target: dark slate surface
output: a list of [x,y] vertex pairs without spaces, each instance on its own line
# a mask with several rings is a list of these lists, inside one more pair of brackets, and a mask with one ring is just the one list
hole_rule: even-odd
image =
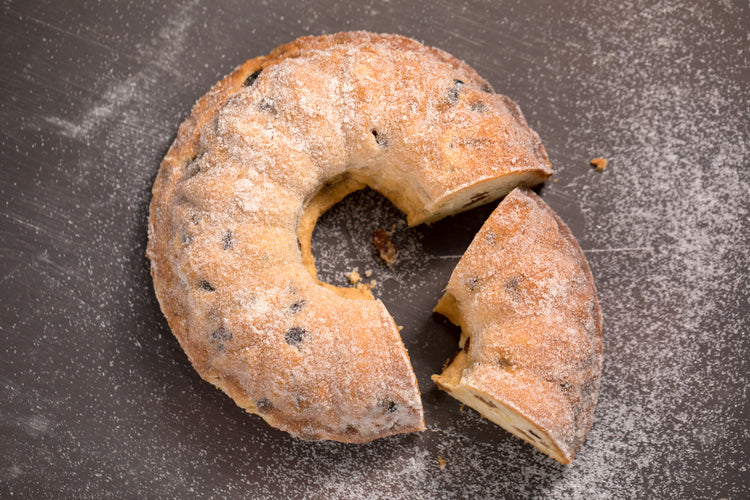
[[[408,2],[254,2],[197,0],[154,2],[77,2],[3,1],[0,10],[0,135],[2,216],[0,220],[0,497],[49,498],[93,497],[408,498],[746,498],[750,496],[748,374],[749,126],[748,2],[737,1],[588,1]],[[560,466],[436,390],[429,378],[455,348],[457,331],[430,312],[456,261],[493,207],[484,207],[428,227],[407,229],[399,212],[373,191],[352,195],[323,218],[314,241],[323,278],[343,285],[343,271],[373,269],[377,292],[400,324],[423,391],[428,431],[360,445],[300,442],[243,413],[231,400],[199,379],[169,331],[154,297],[145,256],[147,207],[157,166],[194,101],[235,65],[297,37],[352,29],[400,33],[441,48],[472,64],[499,91],[515,99],[547,147],[557,175],[540,193],[571,227],[592,265],[604,313],[605,370],[593,429],[572,467]],[[379,264],[367,243],[374,228],[395,226],[402,257],[390,270]],[[598,155],[611,160],[606,172],[595,172],[587,162]]]

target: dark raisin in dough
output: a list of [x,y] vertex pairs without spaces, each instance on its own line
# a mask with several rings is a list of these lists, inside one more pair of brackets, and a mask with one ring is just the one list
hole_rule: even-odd
[[489,192],[481,192],[473,195],[470,199],[464,206],[463,208],[465,208],[475,204],[485,199],[489,196]]
[[519,288],[520,280],[518,276],[513,276],[507,280],[504,284],[504,288],[507,294],[514,298],[518,296],[519,292]]
[[223,250],[227,250],[233,248],[234,244],[233,237],[233,230],[229,229],[224,232],[224,233],[222,237]]
[[305,299],[301,299],[291,304],[288,309],[289,313],[293,315],[298,313],[305,307],[306,303]]
[[215,289],[208,281],[204,280],[200,280],[198,284],[199,287],[203,290],[209,292],[213,292],[216,290]]
[[468,278],[466,283],[469,289],[469,290],[474,291],[476,288],[479,282],[479,278],[477,277],[470,277],[472,278]]
[[297,326],[291,328],[287,331],[285,335],[285,339],[286,343],[292,346],[298,346],[304,341],[306,336],[308,332],[304,328]]
[[394,413],[398,411],[398,404],[394,401],[390,400],[386,400],[381,403],[381,407],[382,407],[385,413],[393,414]]
[[461,88],[464,84],[463,80],[453,79],[454,86],[449,89],[447,98],[450,104],[456,104],[459,99],[459,93]]
[[504,357],[501,357],[497,358],[497,364],[499,368],[504,369],[508,369],[512,367],[513,365],[511,361]]
[[261,111],[270,113],[271,114],[276,114],[276,108],[273,99],[265,97],[261,99],[258,105],[258,109]]
[[378,145],[384,148],[388,148],[388,139],[384,134],[380,133],[375,129],[372,129],[371,132],[375,140]]
[[185,179],[189,179],[200,173],[201,169],[199,164],[195,161],[191,161],[185,165]]
[[471,110],[476,112],[478,113],[482,113],[486,111],[487,107],[483,102],[479,101],[475,102],[470,105]]
[[224,342],[232,339],[233,337],[232,333],[224,327],[219,327],[211,333],[211,338],[216,341]]
[[255,402],[256,408],[261,412],[267,412],[273,408],[272,404],[269,399],[263,398],[262,398],[256,401]]
[[250,86],[254,85],[255,82],[262,71],[262,69],[259,69],[254,72],[248,76],[246,80],[244,81],[243,86],[249,87]]

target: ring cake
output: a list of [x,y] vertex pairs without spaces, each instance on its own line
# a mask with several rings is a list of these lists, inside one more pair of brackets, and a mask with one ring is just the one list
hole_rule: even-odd
[[460,350],[447,364],[442,374],[432,377],[439,387],[499,425],[562,463],[570,463],[590,429],[599,388],[602,364],[601,315],[594,284],[586,259],[569,229],[539,197],[528,189],[516,189],[503,200],[482,227],[452,273],[444,295],[434,310],[462,328]]
[[237,68],[196,103],[163,161],[154,184],[150,208],[148,252],[156,295],[170,326],[199,375],[231,396],[239,406],[262,417],[270,424],[301,438],[362,442],[402,432],[424,430],[423,412],[416,379],[394,321],[381,302],[365,292],[333,287],[317,280],[309,242],[317,216],[350,192],[368,185],[382,193],[406,214],[410,225],[428,222],[500,198],[519,185],[531,186],[550,178],[551,170],[544,148],[511,100],[498,94],[466,64],[441,51],[400,36],[353,32],[298,39]]

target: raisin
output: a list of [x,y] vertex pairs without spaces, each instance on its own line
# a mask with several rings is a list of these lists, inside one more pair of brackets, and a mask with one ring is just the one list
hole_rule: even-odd
[[198,286],[203,290],[209,292],[214,292],[215,288],[207,281],[205,280],[201,280],[198,282]]
[[471,337],[466,337],[466,339],[464,343],[463,350],[468,353],[470,349],[471,341]]
[[383,134],[379,133],[376,129],[372,129],[371,132],[375,140],[378,145],[384,148],[388,148],[388,138]]
[[255,82],[261,73],[263,69],[259,69],[250,74],[243,83],[243,86],[247,87],[252,86],[253,86]]
[[447,359],[442,368],[442,370],[445,370],[455,359],[461,351],[462,350],[457,350]]
[[271,114],[276,114],[276,108],[273,99],[268,98],[264,96],[259,103],[258,108],[260,111],[267,112]]
[[201,169],[199,163],[195,161],[191,161],[190,163],[186,164],[184,169],[185,171],[185,179],[189,179],[200,173]]
[[385,400],[380,403],[380,407],[383,409],[384,413],[392,414],[397,412],[399,404],[392,400]]
[[258,411],[264,413],[270,411],[273,407],[272,403],[266,398],[262,398],[260,399],[255,401],[255,405]]
[[487,82],[486,81],[481,84],[480,89],[483,92],[491,94],[494,94],[494,90],[491,85]]
[[298,313],[306,306],[306,302],[303,298],[291,304],[288,308],[289,313],[293,315]]
[[232,339],[233,337],[232,333],[224,327],[219,327],[211,333],[211,339],[215,341],[221,342],[225,342]]
[[504,357],[498,357],[496,361],[499,368],[504,369],[508,369],[512,368],[513,364],[511,361]]
[[514,298],[518,296],[519,290],[520,278],[517,276],[513,276],[507,280],[504,284],[504,288],[507,294]]
[[471,110],[481,114],[485,112],[487,108],[487,107],[483,102],[479,101],[475,102],[470,105]]
[[480,281],[478,277],[471,277],[466,280],[466,284],[470,291],[474,291],[477,287]]
[[481,396],[476,395],[477,399],[479,400],[486,405],[491,408],[497,408],[497,405],[492,401]]
[[489,193],[487,192],[481,192],[479,193],[475,193],[470,199],[462,208],[466,208],[470,206],[474,205],[484,200],[489,197]]
[[291,328],[287,331],[285,335],[285,339],[286,343],[292,346],[299,346],[304,340],[308,333],[304,328],[297,326]]
[[233,232],[230,228],[223,233],[222,239],[223,247],[222,245],[223,250],[227,250],[233,248],[234,244],[233,237]]
[[453,79],[454,86],[448,90],[447,99],[450,104],[456,104],[459,99],[459,94],[461,87],[466,84],[462,81],[457,79]]

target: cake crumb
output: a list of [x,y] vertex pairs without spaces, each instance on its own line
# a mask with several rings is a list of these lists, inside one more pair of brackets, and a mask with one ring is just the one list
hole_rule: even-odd
[[345,274],[348,278],[351,284],[355,285],[359,284],[362,280],[360,275],[357,269],[355,269],[350,272],[351,273]]
[[552,180],[553,184],[557,184],[558,183],[558,179],[556,178]]
[[600,172],[606,170],[608,162],[605,158],[601,157],[597,157],[590,160],[590,164],[594,166],[596,171]]
[[374,288],[377,284],[377,281],[375,280],[370,280],[369,284],[370,288]]
[[397,328],[399,332],[403,330],[404,327],[400,325],[397,325]]
[[395,261],[397,256],[397,249],[390,237],[390,234],[386,231],[382,229],[377,229],[373,234],[371,241],[375,247],[381,258],[388,266],[392,265]]
[[447,463],[445,459],[439,456],[437,459],[441,470],[445,468]]
[[373,273],[371,269],[368,269],[364,271],[365,278],[366,277],[371,277]]

